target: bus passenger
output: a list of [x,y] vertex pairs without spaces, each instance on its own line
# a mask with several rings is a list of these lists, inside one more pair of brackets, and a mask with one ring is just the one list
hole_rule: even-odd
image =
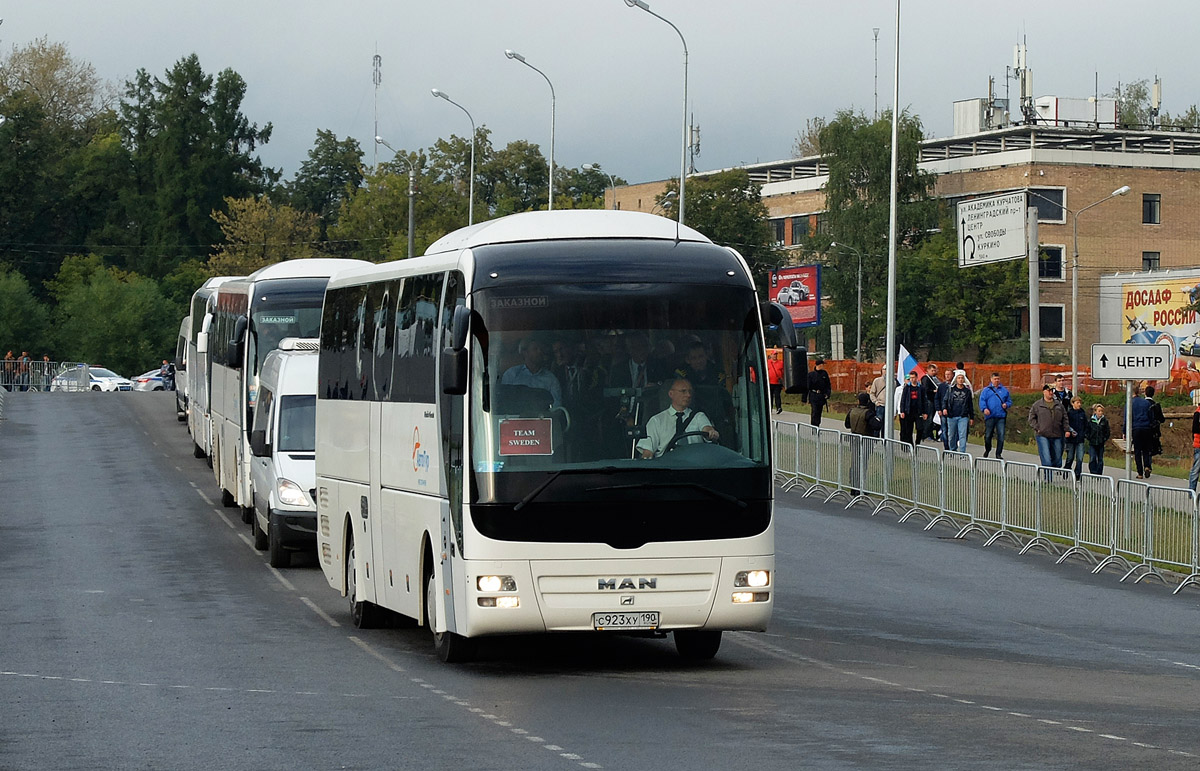
[[547,368],[548,356],[546,347],[538,338],[526,337],[521,342],[518,349],[523,359],[523,363],[512,367],[502,374],[500,385],[516,385],[545,390],[549,393],[552,407],[562,406],[562,391],[558,378]]
[[[661,456],[676,437],[691,432],[701,432],[711,441],[718,441],[719,434],[705,414],[691,409],[692,397],[692,385],[687,379],[679,378],[674,380],[668,392],[671,404],[669,408],[651,417],[646,426],[646,436],[637,442],[637,448],[643,460]],[[680,440],[676,444],[696,443],[703,440],[698,436],[689,436]]]

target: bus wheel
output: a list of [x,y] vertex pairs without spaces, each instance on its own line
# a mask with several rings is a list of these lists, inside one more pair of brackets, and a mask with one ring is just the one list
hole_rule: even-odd
[[198,443],[193,443],[193,454],[194,458],[200,459],[206,457],[204,452]]
[[222,489],[221,494],[221,504],[225,507],[235,507],[236,501],[233,496],[229,491]]
[[[252,514],[252,521],[251,525],[253,532],[253,540],[254,548],[259,551],[265,551],[268,547],[268,536],[262,530],[258,523],[256,514]],[[272,563],[273,568],[277,566]]]
[[426,579],[426,615],[428,626],[433,635],[435,651],[442,662],[453,663],[470,661],[474,656],[476,646],[473,640],[448,631],[440,633],[433,631],[437,626],[436,609],[437,585],[432,571]]
[[241,507],[241,518],[243,523],[248,524],[252,523],[254,520],[254,511],[253,507]]
[[718,651],[721,643],[721,631],[691,630],[677,630],[673,632],[677,651],[682,658],[695,661],[712,659]]
[[347,595],[349,602],[352,621],[355,627],[362,629],[374,628],[379,625],[380,609],[370,601],[361,601],[357,600],[355,557],[354,542],[352,533],[347,533],[346,562],[346,575]]

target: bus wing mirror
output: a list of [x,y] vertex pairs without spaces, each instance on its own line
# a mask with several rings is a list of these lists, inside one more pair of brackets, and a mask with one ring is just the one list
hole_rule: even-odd
[[473,312],[463,304],[455,307],[452,321],[453,325],[452,329],[453,331],[451,345],[454,351],[459,351],[465,349],[470,329],[470,320]]
[[253,455],[257,457],[268,457],[272,454],[271,448],[267,443],[265,430],[260,429],[251,431],[249,437],[250,448]]
[[808,366],[807,361],[807,348],[797,346],[783,348],[784,360],[784,389],[787,394],[807,393]]
[[228,346],[227,357],[227,362],[230,367],[234,369],[239,369],[241,368],[245,347],[245,340],[248,323],[245,317],[240,317],[237,321],[233,333],[233,337]]
[[466,393],[467,386],[468,364],[469,353],[465,346],[460,348],[444,348],[441,357],[441,383],[443,393],[447,395],[462,395]]
[[199,332],[197,334],[196,347],[197,353],[207,353],[208,347],[208,332]]
[[784,348],[796,347],[799,343],[792,318],[787,309],[778,302],[766,302],[759,304],[763,327],[774,327],[778,329],[780,340]]

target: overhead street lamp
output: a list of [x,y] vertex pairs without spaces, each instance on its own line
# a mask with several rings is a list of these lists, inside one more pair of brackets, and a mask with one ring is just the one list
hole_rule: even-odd
[[1102,199],[1087,205],[1076,211],[1072,211],[1060,203],[1032,190],[1025,191],[1030,195],[1037,197],[1061,208],[1072,215],[1073,223],[1072,287],[1071,354],[1072,384],[1071,389],[1073,394],[1078,392],[1078,386],[1077,345],[1078,341],[1078,269],[1079,261],[1078,238],[1078,217],[1085,211],[1108,201],[1115,197],[1127,195],[1132,188],[1128,185],[1124,185]]
[[857,249],[846,244],[841,244],[833,242],[829,245],[833,248],[847,249],[855,253],[858,258],[857,291],[857,317],[856,340],[856,354],[855,358],[856,362],[861,362],[861,330],[862,308],[862,253]]
[[625,4],[632,8],[638,8],[666,23],[677,33],[683,45],[684,59],[683,102],[682,141],[679,183],[678,216],[678,221],[681,226],[684,222],[685,184],[687,168],[687,152],[690,141],[690,134],[688,122],[687,93],[688,63],[688,51],[686,41],[678,28],[666,18],[652,11],[648,3],[643,0],[624,0]]
[[613,189],[613,209],[616,209],[615,188],[616,186],[614,177],[601,169],[599,164],[584,163],[581,168],[586,171],[596,171],[603,174],[608,177],[612,191]]
[[431,92],[434,97],[443,99],[463,111],[467,116],[471,124],[471,129],[469,187],[469,201],[468,226],[473,225],[473,207],[474,199],[473,190],[474,184],[475,152],[475,140],[476,132],[475,123],[471,115],[468,110],[460,104],[454,101],[444,92],[434,87]]
[[382,145],[393,152],[395,157],[403,160],[408,169],[408,222],[407,257],[411,258],[415,255],[414,242],[414,219],[415,179],[416,175],[414,164],[406,157],[402,156],[385,140],[380,136],[375,136],[376,144]]
[[551,94],[551,120],[549,166],[549,195],[548,210],[553,210],[554,194],[554,157],[555,135],[555,91],[552,83],[546,74],[536,67],[528,63],[522,55],[511,49],[505,49],[505,55],[508,59],[518,61],[541,75],[549,85]]

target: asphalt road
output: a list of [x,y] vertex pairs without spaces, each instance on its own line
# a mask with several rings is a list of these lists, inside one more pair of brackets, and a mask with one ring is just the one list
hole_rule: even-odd
[[439,663],[423,629],[356,630],[314,563],[278,571],[269,568],[233,510],[221,509],[209,467],[193,458],[185,427],[174,420],[172,395],[160,393],[6,394],[0,442],[0,769],[578,769],[1073,769],[1200,768],[1200,591],[1173,596],[1162,585],[1119,585],[1115,572],[1094,577],[1084,568],[940,533],[785,493],[778,502],[776,615],[770,632],[728,634],[715,662],[681,663],[669,641],[597,636],[493,640],[477,663],[454,666]]

